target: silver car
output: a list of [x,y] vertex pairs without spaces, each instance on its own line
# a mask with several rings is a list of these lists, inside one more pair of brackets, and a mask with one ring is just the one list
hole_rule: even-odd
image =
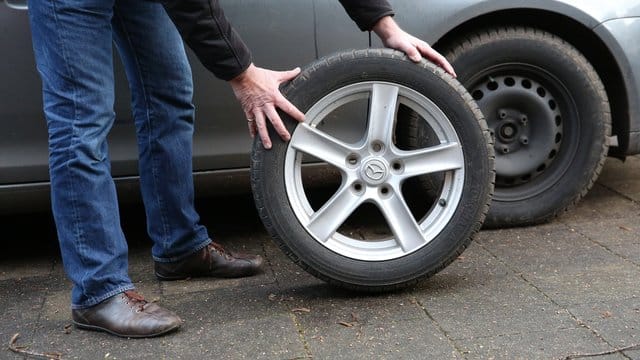
[[[488,226],[510,226],[543,222],[557,215],[581,199],[594,183],[607,156],[622,157],[640,152],[640,27],[640,1],[612,0],[605,3],[593,0],[454,0],[392,0],[398,22],[408,31],[428,41],[452,62],[460,79],[480,107],[494,136],[496,157],[496,189],[487,221]],[[48,205],[47,136],[42,111],[40,83],[33,61],[25,0],[3,0],[0,8],[0,213],[29,210]],[[222,1],[225,11],[254,54],[255,63],[265,67],[284,69],[305,64],[339,50],[380,45],[366,33],[359,32],[336,0],[227,1]],[[242,113],[227,84],[214,78],[191,56],[194,69],[197,120],[194,153],[196,188],[199,193],[216,192],[245,191],[249,162],[250,141]],[[116,110],[118,117],[110,136],[112,171],[123,194],[136,189],[136,142],[124,72],[118,67]],[[419,143],[429,136],[416,129],[406,141]],[[429,178],[421,185],[429,187]]]

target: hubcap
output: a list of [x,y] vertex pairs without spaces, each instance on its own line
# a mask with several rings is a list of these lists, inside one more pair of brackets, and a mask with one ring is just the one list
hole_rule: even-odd
[[[297,126],[288,145],[285,161],[285,183],[288,199],[299,222],[314,239],[327,248],[343,256],[357,260],[379,261],[400,258],[425,246],[438,235],[451,219],[460,201],[464,183],[464,159],[462,149],[455,130],[447,117],[433,102],[419,93],[403,86],[382,82],[364,82],[343,87],[326,96],[315,104],[307,113],[305,122]],[[309,201],[302,179],[304,155],[319,160],[337,169],[341,175],[341,185],[330,198],[314,208]],[[405,106],[416,112],[433,131],[439,141],[437,145],[413,150],[401,150],[395,145],[397,112],[399,106]],[[402,186],[407,179],[433,173],[444,174],[441,189],[437,202],[416,217],[402,191]],[[352,142],[338,139],[323,130],[323,126],[332,121],[352,122],[348,119],[340,119],[335,113],[358,102],[367,102],[367,125],[359,141]],[[341,231],[341,227],[356,211],[362,204],[372,204],[377,207],[386,222],[392,236],[385,235],[381,238],[372,238]]]
[[386,162],[383,158],[379,157],[375,157],[368,159],[364,162],[360,172],[360,178],[369,185],[375,186],[380,184],[384,182],[387,178],[389,174],[389,170],[388,166]]

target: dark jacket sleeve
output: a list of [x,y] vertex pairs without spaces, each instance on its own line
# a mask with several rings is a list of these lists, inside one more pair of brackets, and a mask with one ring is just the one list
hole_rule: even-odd
[[169,16],[175,24],[183,39],[195,53],[204,66],[217,77],[224,80],[231,80],[245,70],[251,63],[251,53],[238,34],[231,26],[217,0],[161,0]]
[[339,0],[349,15],[356,23],[362,31],[369,31],[383,16],[393,16],[394,13],[388,1],[384,0]]

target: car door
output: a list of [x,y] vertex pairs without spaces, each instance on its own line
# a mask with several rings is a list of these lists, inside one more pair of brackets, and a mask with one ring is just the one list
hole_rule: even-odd
[[[258,0],[222,0],[221,4],[229,20],[251,50],[254,63],[258,66],[276,70],[287,70],[311,62],[316,56],[314,37],[313,0],[280,0],[276,1]],[[251,140],[248,131],[245,117],[228,84],[212,76],[190,52],[195,84],[196,126],[194,149],[194,166],[196,170],[248,168]]]
[[[4,0],[0,6],[0,81],[0,186],[44,182],[48,182],[47,157],[47,134],[42,112],[41,84],[34,62],[25,0]],[[259,66],[277,69],[287,69],[310,62],[316,55],[314,37],[313,6],[312,0],[289,0],[271,1],[249,0],[221,0],[226,13],[253,53],[254,62]],[[194,167],[196,171],[202,171],[248,167],[250,144],[245,118],[227,83],[212,76],[189,50],[195,84],[196,126],[194,141]],[[112,172],[115,177],[132,176],[137,175],[137,152],[134,127],[129,102],[130,94],[120,61],[116,59],[116,120],[109,137]]]
[[42,118],[42,107],[40,79],[35,69],[31,44],[27,13],[24,9],[25,3],[13,0],[0,3],[0,143],[0,185],[15,184],[44,181],[48,180],[47,161],[47,133]]

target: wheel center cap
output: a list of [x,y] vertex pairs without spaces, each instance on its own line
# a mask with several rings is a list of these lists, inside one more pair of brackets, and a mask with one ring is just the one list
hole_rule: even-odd
[[379,158],[370,158],[372,159],[365,160],[361,168],[361,175],[364,181],[370,184],[375,185],[383,183],[387,179],[389,172],[389,168],[387,164],[383,159]]

